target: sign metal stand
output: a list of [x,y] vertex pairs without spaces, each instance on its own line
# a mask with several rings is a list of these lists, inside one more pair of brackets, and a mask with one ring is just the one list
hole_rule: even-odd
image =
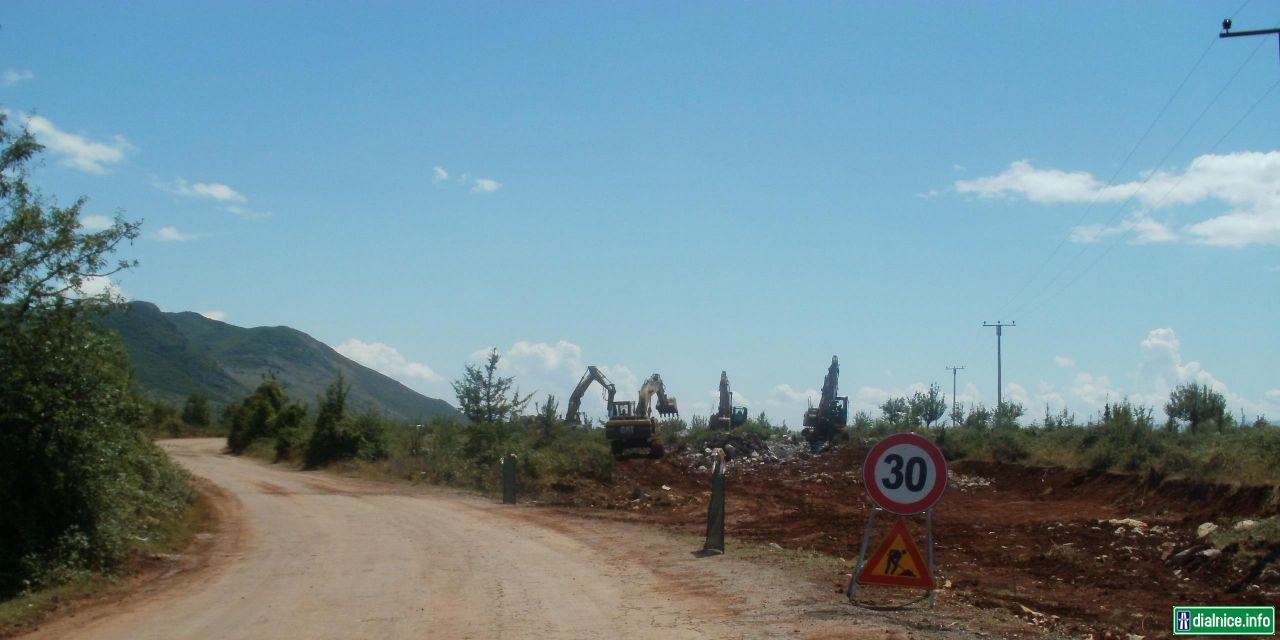
[[[947,471],[945,458],[933,443],[915,433],[901,433],[887,436],[869,450],[863,465],[863,482],[872,504],[863,534],[858,557],[846,594],[851,603],[855,605],[860,578],[867,584],[926,588],[930,607],[935,606],[937,585],[933,525],[933,510],[946,488]],[[868,549],[877,514],[883,511],[900,517],[883,544],[878,548],[868,566]],[[922,559],[906,525],[907,519],[924,514],[926,557]],[[914,573],[928,572],[927,581],[908,578],[911,574],[895,575],[895,567],[904,554],[913,554]],[[878,568],[887,553],[891,564]]]
[[[873,532],[876,514],[884,510],[877,506],[872,508],[869,514],[862,538],[859,555],[846,592],[846,596],[850,602],[855,604],[858,587],[858,577],[862,572],[867,559],[870,537]],[[928,590],[929,606],[933,607],[936,603],[936,584],[937,580],[935,564],[933,537],[933,509],[931,508],[924,512],[926,529],[925,535],[927,568],[929,576],[935,587]]]

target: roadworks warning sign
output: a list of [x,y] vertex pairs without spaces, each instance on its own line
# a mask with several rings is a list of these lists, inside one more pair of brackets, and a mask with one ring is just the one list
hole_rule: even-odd
[[910,534],[905,521],[899,520],[892,528],[886,538],[871,556],[857,577],[857,583],[919,588],[930,590],[934,589],[935,583],[927,564]]

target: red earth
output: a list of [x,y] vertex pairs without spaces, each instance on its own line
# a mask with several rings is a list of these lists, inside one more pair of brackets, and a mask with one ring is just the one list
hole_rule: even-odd
[[[951,463],[951,483],[935,511],[935,545],[939,584],[950,583],[951,595],[976,606],[1003,609],[1057,632],[1112,637],[1166,635],[1173,604],[1270,604],[1277,601],[1276,584],[1250,585],[1261,565],[1237,561],[1229,551],[1213,558],[1197,553],[1196,527],[1203,522],[1265,517],[1280,512],[1280,492],[1272,487],[1240,487],[1053,468],[962,461]],[[814,551],[847,560],[846,572],[851,572],[870,507],[859,477],[868,444],[855,442],[825,453],[782,462],[731,464],[726,480],[726,533],[732,539],[774,543],[786,549]],[[568,487],[546,501],[607,517],[652,521],[692,533],[704,530],[710,478],[695,459],[678,453],[661,460],[631,460],[620,463],[619,480],[612,485]],[[872,546],[886,533],[894,516],[879,515]],[[923,517],[916,517],[911,527],[923,540]],[[831,581],[848,580],[840,574],[819,577]]]

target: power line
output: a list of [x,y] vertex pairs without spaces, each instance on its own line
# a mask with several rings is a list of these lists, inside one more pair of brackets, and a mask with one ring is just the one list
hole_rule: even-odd
[[[1219,38],[1212,38],[1201,54],[1138,139],[1125,156],[1120,164],[1107,181],[1105,186],[1113,186],[1115,181],[1147,138],[1206,57]],[[1063,236],[1035,271],[1000,309],[1002,313],[1034,282],[1063,247],[1070,236]],[[1083,222],[1102,195],[1101,188],[1088,204],[1072,226],[1077,227]]]
[[[1183,133],[1158,162],[1157,167],[1163,165],[1186,139],[1258,52],[1264,42],[1260,42]],[[1039,275],[1072,235],[1102,195],[1104,189],[1099,189],[1069,233],[1061,238],[1047,259],[1042,262],[1036,272],[1002,308],[1001,312],[1007,309],[1017,298]],[[1139,144],[1145,139],[1160,117],[1171,103],[1203,60],[1213,45],[1222,36],[1215,36],[1206,48],[1152,123],[1140,139]],[[1111,227],[1128,206],[1157,174],[1153,171],[1147,175],[1134,191],[1116,207],[1115,211],[1108,219],[1103,228]],[[1072,257],[1065,262],[1041,289],[1042,294],[1060,280],[1070,269],[1070,265],[1076,262],[1088,251],[1088,247],[1081,247]],[[1037,306],[1053,296],[1040,295],[1032,298],[1013,310],[1012,315],[1022,315],[1028,308]],[[1119,173],[1118,169],[1105,186],[1114,186],[1114,181]],[[1239,13],[1248,5],[1250,0],[1246,0],[1235,12]],[[1133,156],[1132,150],[1126,157],[1125,164]]]
[[[1090,262],[1067,281],[1064,285],[1049,294],[1049,288],[1070,270],[1064,266],[1042,289],[1043,295],[1028,301],[1015,310],[1016,314],[1024,315],[1048,301],[1061,295],[1088,272],[1130,234],[1131,230],[1123,230]],[[1245,60],[1235,71],[1186,130],[1156,165],[1161,166],[1190,134],[1231,85],[1266,42],[1261,40]],[[1127,204],[1134,200],[1157,174],[1152,171],[1128,198],[1119,205],[1104,227],[1112,227]],[[1206,153],[1212,153],[1274,89],[1276,85],[1272,85],[1228,130]],[[1158,208],[1188,175],[1184,172],[1162,198],[1156,201],[1152,208]],[[1089,248],[1083,245],[1070,262],[1081,257]]]
[[[1124,239],[1132,232],[1125,231],[1103,249],[1105,250],[1100,254],[1053,295],[1050,298],[1059,296],[1085,275],[1104,258]],[[1280,79],[1269,87],[1253,104],[1218,140],[1208,151],[1212,154],[1217,148],[1254,110],[1268,96],[1280,85]],[[1159,208],[1182,183],[1187,178],[1185,172],[1165,193],[1160,199],[1153,204],[1152,208]]]

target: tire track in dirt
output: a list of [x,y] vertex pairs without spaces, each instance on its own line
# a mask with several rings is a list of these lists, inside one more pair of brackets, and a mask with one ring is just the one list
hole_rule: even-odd
[[551,509],[503,506],[475,496],[291,470],[222,454],[222,439],[166,441],[163,447],[189,471],[225,492],[227,531],[207,568],[181,580],[157,582],[110,606],[51,622],[30,638],[160,639],[465,638],[794,638],[977,637],[956,619],[920,613],[903,617],[866,612],[839,605],[839,598],[798,577],[785,563],[757,562],[729,556],[698,558],[691,553],[696,544],[647,525],[581,518]]

